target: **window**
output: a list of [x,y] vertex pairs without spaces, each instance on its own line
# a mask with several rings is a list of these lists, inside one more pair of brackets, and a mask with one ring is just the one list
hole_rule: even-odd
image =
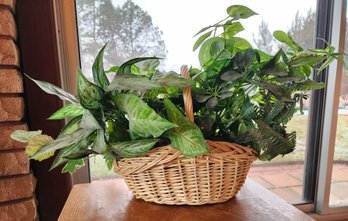
[[[105,65],[106,70],[111,64],[119,63],[132,57],[157,54],[161,54],[166,58],[163,63],[163,69],[178,70],[180,65],[185,64],[197,66],[197,55],[190,50],[194,42],[193,35],[201,28],[220,19],[221,14],[230,3],[224,1],[217,4],[211,4],[200,1],[161,1],[157,2],[141,0],[125,1],[97,0],[99,1],[76,0],[77,18],[82,70],[88,74],[92,63],[92,59],[105,42],[109,42],[107,50]],[[309,212],[318,212],[325,215],[339,213],[343,214],[348,207],[338,207],[347,202],[344,194],[348,195],[345,180],[336,186],[338,173],[345,173],[344,164],[347,160],[347,136],[343,133],[345,126],[345,94],[346,74],[339,64],[333,64],[329,69],[328,79],[323,75],[312,75],[318,80],[327,82],[326,90],[312,93],[310,102],[306,103],[304,114],[295,116],[289,124],[289,130],[297,130],[298,136],[297,150],[284,158],[280,158],[270,163],[257,162],[250,173],[251,177],[272,191],[289,201],[296,204],[300,203],[299,207]],[[234,4],[242,4],[250,7],[262,16],[249,19],[243,23],[246,29],[243,37],[247,38],[254,46],[263,47],[271,52],[276,48],[271,39],[266,41],[259,37],[260,32],[267,39],[273,31],[279,29],[287,31],[293,34],[295,39],[306,48],[314,46],[319,47],[325,47],[325,40],[330,42],[338,48],[340,44],[340,33],[345,33],[345,21],[341,20],[342,11],[345,19],[346,1],[307,0],[303,1],[273,1],[269,0],[260,2],[250,1],[235,1]],[[132,43],[126,42],[133,33],[121,24],[127,24],[130,15],[137,17],[142,16],[150,21],[141,27],[147,27],[150,34],[141,36],[144,43],[144,38],[149,38],[146,45],[139,45],[139,40],[133,39]],[[96,158],[91,160],[91,175],[94,180],[101,174],[114,177],[113,172],[105,173],[101,167],[103,159]],[[335,85],[341,85],[342,91],[335,89]],[[337,191],[342,199],[335,199]],[[330,184],[332,176],[331,193],[330,197]],[[336,141],[336,152],[334,152],[334,145]],[[341,81],[340,71],[343,77]]]

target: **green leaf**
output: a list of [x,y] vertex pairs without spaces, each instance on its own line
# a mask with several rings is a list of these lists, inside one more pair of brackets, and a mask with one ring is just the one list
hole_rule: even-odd
[[222,34],[224,38],[228,39],[234,36],[240,32],[244,30],[244,28],[240,22],[232,22],[228,21],[224,26],[224,32]]
[[60,88],[54,85],[44,81],[36,80],[32,78],[25,74],[25,76],[32,80],[35,84],[36,84],[44,91],[49,94],[55,95],[59,97],[62,101],[63,100],[76,104],[79,103],[75,96],[74,96]]
[[193,49],[194,52],[207,38],[211,36],[212,31],[210,31],[202,35],[198,38],[194,44]]
[[103,58],[104,50],[106,46],[106,43],[101,50],[99,52],[93,64],[92,69],[94,82],[99,86],[105,90],[108,87],[109,83],[109,82],[106,76],[103,65]]
[[143,64],[141,68],[143,71],[152,72],[160,65],[160,61],[157,59],[150,59],[152,60],[147,60],[143,62]]
[[302,82],[297,85],[296,90],[301,91],[305,91],[318,90],[324,88],[325,88],[325,83],[321,82],[319,82],[309,79],[305,80],[307,81]]
[[209,149],[207,144],[200,129],[195,124],[190,121],[185,117],[183,115],[175,106],[169,99],[164,99],[164,102],[168,117],[172,122],[176,123],[180,127],[173,128],[167,131],[165,134],[171,141],[171,144],[173,148],[178,150],[182,152],[185,157],[194,157],[205,154],[209,153]]
[[219,101],[217,97],[212,97],[208,99],[207,103],[207,107],[209,107],[211,109],[215,107],[218,103],[218,101]]
[[86,138],[79,141],[78,142],[65,147],[66,148],[61,149],[55,159],[50,169],[51,170],[63,164],[69,160],[66,157],[72,154],[80,152],[82,150],[86,149],[90,146],[92,142],[89,138]]
[[190,86],[192,83],[192,81],[184,78],[180,75],[174,72],[168,72],[170,73],[159,74],[155,74],[153,78],[152,77],[152,81],[159,85],[163,87],[170,86],[178,87],[182,88],[183,87]]
[[16,130],[10,135],[11,139],[21,142],[26,143],[30,141],[34,137],[42,134],[42,130],[34,131],[28,131],[20,130]]
[[160,140],[158,139],[144,139],[142,140],[137,140],[121,142],[113,143],[110,144],[110,148],[120,156],[123,157],[127,158],[136,157],[142,155],[146,153],[151,149],[152,149],[155,144]]
[[210,50],[209,52],[212,57],[215,57],[221,53],[224,49],[225,43],[223,41],[217,40],[219,41],[213,41],[210,46],[209,50]]
[[196,94],[196,99],[198,103],[203,103],[207,101],[208,99],[212,97],[212,95],[204,95],[198,94],[197,96]]
[[283,43],[290,47],[292,50],[296,52],[303,51],[303,50],[297,43],[293,41],[291,37],[283,31],[279,30],[275,31],[274,31],[273,35],[278,41]]
[[296,57],[289,62],[289,66],[290,65],[293,67],[297,67],[307,65],[314,66],[321,62],[324,58],[322,56],[310,54],[311,55],[307,55]]
[[64,127],[61,131],[59,135],[68,134],[69,134],[75,131],[79,128],[79,123],[80,123],[82,119],[82,115],[78,116],[70,120]]
[[108,70],[104,72],[107,73],[109,74],[110,73],[117,73],[119,69],[119,67],[118,66],[114,66],[112,67]]
[[255,57],[256,56],[255,53],[254,49],[250,48],[247,48],[244,53],[244,59],[246,68],[247,67],[254,63]]
[[98,129],[97,132],[97,136],[92,147],[93,150],[98,153],[103,153],[106,149],[107,145],[105,141],[104,132],[104,130],[102,129]]
[[84,139],[96,130],[88,129],[79,129],[70,134],[59,135],[56,139],[46,144],[39,149],[31,158],[32,159],[38,158],[39,157],[47,153],[63,148],[75,143],[79,142],[79,141]]
[[57,120],[64,119],[68,117],[72,117],[79,116],[83,114],[85,110],[83,107],[71,104],[67,104],[69,105],[66,105],[57,111],[48,118],[48,120]]
[[245,133],[246,131],[247,133],[247,125],[246,127],[245,123],[241,122],[238,127],[238,134],[241,135]]
[[279,100],[277,100],[274,104],[271,110],[267,113],[266,112],[266,117],[264,118],[265,122],[271,124],[273,119],[284,109],[285,105],[285,103]]
[[95,129],[93,130],[101,129],[101,127],[97,120],[95,118],[90,111],[86,110],[83,115],[82,118],[82,119],[79,125],[80,128],[89,129]]
[[84,159],[80,159],[76,160],[69,160],[62,170],[62,174],[63,173],[69,172],[71,174],[77,169],[78,169],[84,166],[85,164]]
[[106,126],[106,138],[109,144],[110,143],[114,143],[116,142],[129,140],[130,138],[128,131],[125,129],[125,125],[113,120],[108,120]]
[[82,150],[77,151],[79,152],[73,153],[72,153],[68,155],[65,157],[64,158],[68,160],[73,160],[82,159],[88,157],[93,154],[93,155],[98,154],[96,151],[89,149],[84,149]]
[[110,171],[112,169],[114,160],[119,158],[119,156],[114,153],[111,149],[112,148],[108,147],[107,150],[108,151],[103,154],[103,157],[105,161],[107,167]]
[[208,26],[203,28],[192,37],[195,37],[201,33],[202,33],[211,28],[215,26]]
[[131,69],[132,65],[137,63],[143,61],[154,59],[160,59],[157,57],[142,57],[138,58],[135,58],[130,60],[126,62],[120,66],[117,72],[117,74],[130,74],[132,73]]
[[105,90],[110,91],[119,90],[117,91],[124,90],[130,90],[145,91],[151,89],[158,88],[161,86],[156,83],[155,82],[150,80],[145,77],[136,75],[122,74],[118,74],[117,76],[116,74],[108,88]]
[[256,49],[255,50],[256,55],[255,53],[255,55],[259,57],[259,61],[260,59],[259,63],[262,63],[270,60],[271,58],[272,60],[272,56],[260,50]]
[[98,86],[88,81],[79,68],[77,72],[78,74],[78,80],[77,87],[78,95],[81,104],[84,108],[92,110],[98,110],[100,106],[100,100],[102,99],[103,95],[103,90]]
[[47,159],[54,155],[54,150],[44,154],[38,156],[34,156],[43,146],[52,141],[53,141],[53,138],[45,134],[41,135],[42,134],[34,136],[31,140],[30,139],[25,149],[26,154],[32,159],[40,161]]
[[274,84],[266,81],[261,81],[260,84],[262,87],[266,89],[270,92],[276,97],[282,101],[287,102],[295,102],[291,97],[289,92],[285,91],[281,86],[277,85]]
[[201,45],[199,52],[199,59],[201,66],[205,66],[203,67],[209,66],[209,62],[213,61],[214,60],[223,52],[225,45],[225,41],[223,38],[219,37],[213,37],[211,38],[210,38]]
[[330,65],[334,60],[334,58],[333,57],[329,57],[320,67],[317,72],[317,74],[321,73],[324,69]]
[[252,46],[246,39],[237,37],[233,37],[234,42],[234,46],[237,50],[235,51],[244,50],[245,50],[249,48],[252,48]]
[[267,124],[261,120],[256,118],[255,122],[257,123],[259,130],[258,128],[258,132],[260,135],[257,141],[260,145],[263,152],[258,156],[260,160],[270,160],[277,156],[281,154],[282,155],[292,152],[295,148],[296,142],[296,133],[284,134],[282,134],[276,131]]
[[249,8],[245,6],[241,5],[232,5],[227,8],[227,11],[228,15],[236,19],[245,19],[250,17],[254,15],[256,15],[258,14]]
[[228,71],[227,71],[221,75],[221,79],[225,81],[234,81],[242,77],[242,74],[232,70]]
[[134,95],[130,94],[122,94],[115,96],[114,100],[120,110],[128,114],[129,125],[130,135],[132,139],[142,138],[146,138],[151,136],[158,137],[162,134],[167,130],[171,128],[178,126],[163,118],[159,115],[143,101],[138,97]]
[[[275,73],[281,73],[280,77],[281,76],[284,76],[284,69],[286,69],[286,66],[281,64],[280,61],[281,58],[284,53],[285,52],[281,49],[279,49],[277,53],[269,60],[263,64],[261,70],[262,74],[276,74],[276,76],[280,75]],[[285,71],[286,73],[288,72],[286,71]]]
[[251,103],[249,97],[246,97],[242,107],[241,113],[242,111],[242,118],[245,119],[250,120],[256,117],[257,115],[253,105]]

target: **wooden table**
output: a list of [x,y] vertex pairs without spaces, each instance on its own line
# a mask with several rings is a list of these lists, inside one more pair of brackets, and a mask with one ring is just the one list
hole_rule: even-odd
[[123,179],[113,179],[115,180],[99,181],[88,184],[80,184],[74,186],[62,211],[58,220],[61,221],[163,221],[213,221],[236,220],[240,221],[244,220],[271,221],[300,221],[313,220],[312,218],[299,210],[253,181],[247,180],[240,192],[232,199],[224,203],[199,206],[174,206],[160,205],[133,198],[132,194],[128,190]]

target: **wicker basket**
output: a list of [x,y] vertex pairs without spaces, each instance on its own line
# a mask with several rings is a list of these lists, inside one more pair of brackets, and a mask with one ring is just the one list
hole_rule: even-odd
[[[251,149],[237,144],[219,141],[207,141],[211,153],[199,157],[191,158],[186,158],[178,151],[170,147],[170,145],[153,149],[143,156],[134,158],[126,158],[114,163],[115,172],[123,175],[128,186],[131,191],[136,198],[140,198],[146,201],[162,204],[179,205],[199,205],[224,202],[232,198],[240,189],[244,183],[248,172],[253,161],[256,160],[255,151]],[[190,88],[185,88],[184,93],[184,97],[186,116],[193,122],[192,100]],[[188,76],[188,70],[186,66],[182,66],[181,73],[187,78]]]

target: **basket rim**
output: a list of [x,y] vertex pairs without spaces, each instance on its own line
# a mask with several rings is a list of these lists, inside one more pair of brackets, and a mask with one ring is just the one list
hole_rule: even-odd
[[[170,144],[168,145],[162,146],[155,148],[141,156],[130,158],[124,158],[118,161],[114,159],[114,170],[115,172],[125,176],[133,173],[137,173],[145,171],[157,166],[161,166],[169,164],[172,162],[189,163],[202,161],[207,162],[214,162],[218,161],[231,162],[235,161],[242,162],[249,162],[250,164],[257,159],[256,151],[249,147],[242,146],[242,145],[225,141],[216,141],[206,140],[208,144],[210,149],[216,148],[219,152],[211,152],[200,156],[194,157],[184,157],[180,151],[173,148]],[[221,151],[221,148],[226,149],[230,148],[230,151]]]

